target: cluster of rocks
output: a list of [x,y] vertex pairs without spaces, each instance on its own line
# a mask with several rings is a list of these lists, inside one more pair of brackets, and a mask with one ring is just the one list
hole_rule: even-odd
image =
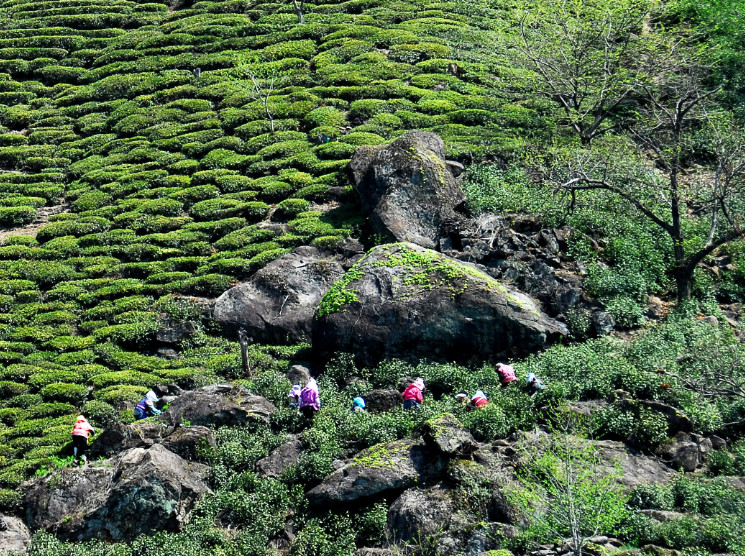
[[[249,281],[228,290],[215,301],[212,317],[233,333],[242,328],[254,340],[272,343],[312,340],[314,355],[323,360],[335,351],[354,352],[361,364],[374,364],[387,357],[465,361],[475,356],[483,360],[530,354],[568,334],[568,327],[546,314],[540,302],[523,292],[549,283],[544,275],[536,275],[531,283],[515,281],[510,274],[503,275],[521,289],[498,282],[497,257],[513,257],[507,250],[507,238],[488,248],[476,236],[480,226],[468,221],[458,212],[465,198],[454,176],[462,169],[445,159],[444,143],[435,133],[410,132],[388,145],[358,148],[349,166],[353,184],[375,234],[398,242],[376,247],[365,255],[360,242],[349,240],[333,253],[303,246],[260,269]],[[557,296],[566,301],[556,315],[575,302],[581,287],[567,277],[574,290],[558,294],[558,278],[541,299],[547,301]],[[561,249],[555,234],[569,233],[556,230],[543,243]]]
[[[103,432],[92,448],[92,456],[108,458],[83,468],[60,469],[23,486],[23,519],[0,515],[0,542],[19,551],[29,543],[30,531],[44,529],[63,539],[80,541],[96,538],[124,542],[155,531],[178,531],[186,523],[197,500],[209,491],[206,466],[198,460],[205,449],[216,446],[212,431],[215,426],[238,425],[257,420],[266,422],[276,410],[271,403],[241,387],[218,384],[174,395],[160,420],[119,424]],[[362,450],[351,445],[347,457],[334,463],[336,469],[306,493],[311,507],[337,507],[367,505],[382,499],[388,500],[387,535],[393,545],[406,546],[426,541],[439,556],[462,554],[476,555],[501,548],[503,541],[516,535],[521,516],[510,504],[505,490],[515,483],[524,445],[536,446],[547,433],[539,429],[489,443],[478,443],[452,414],[444,414],[426,422],[420,437],[385,443]],[[620,483],[630,489],[641,484],[663,484],[673,479],[681,459],[649,456],[617,440],[593,441],[593,445],[608,463],[607,473],[621,467]],[[690,420],[678,411],[657,402],[644,402],[649,408],[669,417],[670,426],[679,428],[669,453],[688,455],[689,445],[696,446],[698,466],[706,452],[726,446],[718,437],[702,438],[690,432]],[[290,435],[287,441],[255,464],[260,476],[277,477],[301,460],[306,448],[300,435]],[[380,390],[369,398],[377,400],[380,412],[400,403],[400,394],[394,390]],[[558,556],[567,552],[565,545],[543,546],[534,556]],[[293,366],[286,375],[300,382],[310,375],[307,367]],[[372,556],[392,554],[388,549],[364,549],[358,554]],[[582,414],[595,409],[580,401],[568,409]],[[609,549],[617,544],[611,539],[594,544]],[[470,493],[474,485],[482,485],[478,497]],[[619,393],[617,404],[631,403]],[[650,515],[653,519],[664,520],[671,516]]]
[[[587,544],[583,546],[583,553],[592,556],[605,556],[606,554],[616,552],[623,546],[623,542],[615,538],[611,538],[606,536],[596,536],[587,539]],[[545,544],[530,552],[530,556],[561,556],[574,554],[574,546],[572,541],[568,539],[559,543]]]
[[210,490],[208,483],[208,466],[199,461],[207,449],[215,448],[213,428],[225,425],[239,425],[255,421],[266,422],[277,409],[263,397],[254,395],[244,388],[225,384],[218,384],[183,392],[169,398],[170,404],[158,419],[125,424],[119,423],[102,432],[90,448],[90,460],[95,462],[84,467],[62,468],[32,480],[22,486],[22,518],[0,515],[0,553],[22,552],[26,549],[32,531],[43,529],[63,539],[81,541],[96,539],[111,541],[131,541],[140,535],[163,531],[179,531],[188,520],[196,502]]
[[102,465],[91,465],[84,468],[58,470],[32,482],[24,491],[24,518],[31,530],[44,529],[63,539],[81,541],[96,539],[115,541],[131,541],[139,535],[160,531],[178,531],[186,522],[195,503],[203,494],[210,491],[206,481],[209,467],[200,463],[187,461],[158,443],[148,448],[132,448],[104,461]]
[[[445,414],[427,422],[420,440],[401,440],[378,445],[359,452],[307,493],[309,503],[319,507],[367,504],[383,498],[390,502],[387,517],[387,534],[393,543],[402,546],[419,543],[425,540],[435,553],[444,556],[459,554],[475,555],[500,548],[504,540],[515,536],[521,518],[516,509],[509,504],[505,491],[515,482],[523,451],[521,447],[537,444],[546,433],[538,429],[531,433],[516,434],[505,440],[479,445],[453,415]],[[663,484],[675,477],[675,471],[657,458],[644,454],[617,441],[594,441],[593,445],[608,463],[606,471],[611,474],[619,466],[623,475],[619,482],[629,488],[642,484]],[[472,490],[474,485],[481,485],[485,490],[475,496]],[[372,555],[378,552],[359,552]]]

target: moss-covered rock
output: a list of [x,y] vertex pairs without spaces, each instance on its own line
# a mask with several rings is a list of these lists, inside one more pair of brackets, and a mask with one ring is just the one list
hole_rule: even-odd
[[569,333],[564,325],[544,315],[531,298],[498,282],[474,266],[412,244],[389,244],[374,248],[329,289],[319,305],[313,327],[313,346],[323,358],[337,350],[355,353],[361,362],[372,365],[386,357],[421,358],[468,361],[473,359],[492,360],[511,354],[526,354],[537,350]]

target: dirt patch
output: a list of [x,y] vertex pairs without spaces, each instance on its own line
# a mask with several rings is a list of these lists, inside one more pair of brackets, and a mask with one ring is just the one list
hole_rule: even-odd
[[48,223],[50,216],[66,212],[69,212],[70,204],[63,202],[61,204],[44,207],[37,209],[36,218],[33,222],[27,225],[18,227],[4,229],[0,229],[0,244],[4,243],[7,237],[21,235],[36,237],[39,229]]

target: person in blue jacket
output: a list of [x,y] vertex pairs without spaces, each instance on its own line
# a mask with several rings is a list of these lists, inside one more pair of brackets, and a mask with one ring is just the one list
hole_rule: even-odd
[[161,414],[161,411],[154,405],[160,400],[153,390],[149,390],[146,395],[136,406],[134,410],[134,414],[135,420],[140,420],[152,416]]

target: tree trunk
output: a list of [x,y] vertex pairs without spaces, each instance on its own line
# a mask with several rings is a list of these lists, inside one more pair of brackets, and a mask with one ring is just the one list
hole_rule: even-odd
[[300,2],[297,1],[299,0],[293,0],[294,5],[298,19],[298,24],[303,24],[303,18],[304,0],[300,0]]
[[692,294],[693,272],[693,268],[687,267],[678,267],[675,272],[675,276],[677,289],[677,300],[682,301],[690,299]]
[[244,328],[240,328],[238,332],[242,361],[242,369],[244,376],[251,376],[252,372],[251,371],[248,350],[249,345],[253,342],[253,338],[248,337],[246,330]]

